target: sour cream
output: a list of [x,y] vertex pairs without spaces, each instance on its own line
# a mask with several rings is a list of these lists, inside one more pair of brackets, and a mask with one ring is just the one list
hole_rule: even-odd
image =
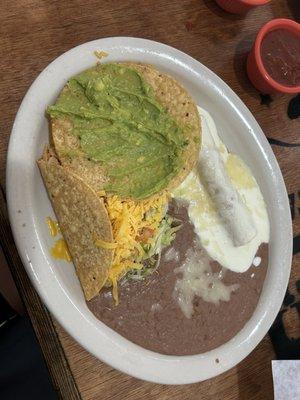
[[251,266],[259,246],[269,241],[269,221],[265,203],[259,187],[249,168],[238,156],[229,152],[219,136],[214,122],[208,111],[198,108],[201,117],[202,127],[202,145],[199,157],[199,161],[195,168],[182,183],[172,194],[176,198],[185,200],[189,202],[188,212],[202,246],[211,258],[216,261],[222,266],[236,272],[244,272]]

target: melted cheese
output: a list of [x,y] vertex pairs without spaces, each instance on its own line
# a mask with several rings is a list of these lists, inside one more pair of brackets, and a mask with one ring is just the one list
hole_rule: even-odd
[[[50,250],[50,253],[53,258],[66,261],[68,262],[72,261],[71,255],[64,239],[62,238],[57,240],[56,241],[54,245]],[[54,220],[50,217],[47,217],[46,222],[48,226],[50,233],[51,236],[53,237],[57,236],[60,232],[60,230],[58,222]]]
[[47,217],[46,221],[50,232],[51,236],[55,237],[59,232],[60,234],[60,229],[57,221],[53,220],[51,217]]
[[66,243],[64,239],[62,238],[56,241],[54,245],[51,249],[50,252],[52,257],[56,259],[64,260],[68,262],[72,261],[72,259]]
[[182,266],[174,270],[175,274],[179,273],[183,276],[177,280],[174,289],[173,295],[184,315],[188,318],[192,317],[194,310],[194,300],[195,296],[201,297],[204,301],[219,304],[220,301],[229,301],[232,293],[239,288],[239,284],[225,285],[222,281],[223,275],[222,271],[219,273],[214,273],[211,267],[209,258],[198,243],[196,243],[196,249],[190,248],[186,255],[186,259]]

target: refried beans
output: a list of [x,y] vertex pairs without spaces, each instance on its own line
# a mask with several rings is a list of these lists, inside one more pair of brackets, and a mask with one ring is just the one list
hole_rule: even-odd
[[[131,341],[147,349],[160,353],[170,355],[190,355],[202,353],[217,347],[229,340],[239,332],[252,315],[258,302],[267,270],[268,256],[268,248],[266,244],[261,245],[256,255],[262,259],[259,267],[252,266],[246,273],[235,273],[227,270],[222,279],[226,285],[237,284],[239,288],[232,293],[229,301],[221,301],[217,304],[207,302],[198,297],[194,298],[194,313],[191,318],[187,318],[181,310],[174,296],[174,288],[178,275],[173,271],[184,262],[187,252],[191,247],[196,237],[193,226],[189,220],[186,205],[172,201],[168,213],[182,221],[182,227],[177,233],[172,245],[178,257],[177,259],[164,256],[171,249],[169,247],[163,250],[159,267],[151,276],[142,281],[130,281],[119,285],[119,305],[115,306],[110,289],[103,289],[98,296],[88,302],[88,307],[95,316],[119,334]],[[212,262],[212,269],[216,272],[221,271],[221,266],[215,262]]]

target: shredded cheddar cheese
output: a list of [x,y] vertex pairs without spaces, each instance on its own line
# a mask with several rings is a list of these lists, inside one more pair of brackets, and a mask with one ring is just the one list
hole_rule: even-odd
[[51,217],[47,217],[46,221],[51,235],[53,237],[57,236],[57,235],[60,231],[60,229],[57,221],[53,220]]
[[109,54],[107,52],[103,51],[96,50],[95,52],[94,50],[94,55],[99,59],[101,60],[103,58],[108,57]]
[[118,301],[117,281],[126,274],[130,270],[143,268],[141,262],[144,258],[145,254],[142,244],[147,244],[155,234],[158,229],[162,219],[165,214],[167,205],[170,195],[166,192],[158,196],[142,201],[122,200],[117,196],[107,197],[106,202],[107,210],[112,224],[114,241],[117,245],[114,252],[114,258],[112,266],[109,272],[108,281],[113,287],[113,296],[116,302]]
[[99,238],[96,238],[95,241],[95,245],[99,247],[101,247],[105,249],[113,250],[114,249],[117,247],[117,243],[108,242],[103,240]]

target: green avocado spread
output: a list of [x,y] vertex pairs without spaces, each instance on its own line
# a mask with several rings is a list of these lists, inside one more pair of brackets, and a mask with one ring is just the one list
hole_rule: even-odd
[[48,114],[54,118],[67,118],[72,121],[73,128],[72,133],[79,138],[81,147],[87,159],[91,161],[102,165],[108,180],[103,189],[110,193],[125,197],[140,199],[153,195],[166,187],[172,178],[176,176],[183,164],[182,151],[187,144],[183,128],[179,126],[166,110],[156,99],[152,88],[141,76],[137,71],[129,67],[114,63],[97,66],[81,73],[70,79],[67,86],[62,92],[55,105],[48,107]]

